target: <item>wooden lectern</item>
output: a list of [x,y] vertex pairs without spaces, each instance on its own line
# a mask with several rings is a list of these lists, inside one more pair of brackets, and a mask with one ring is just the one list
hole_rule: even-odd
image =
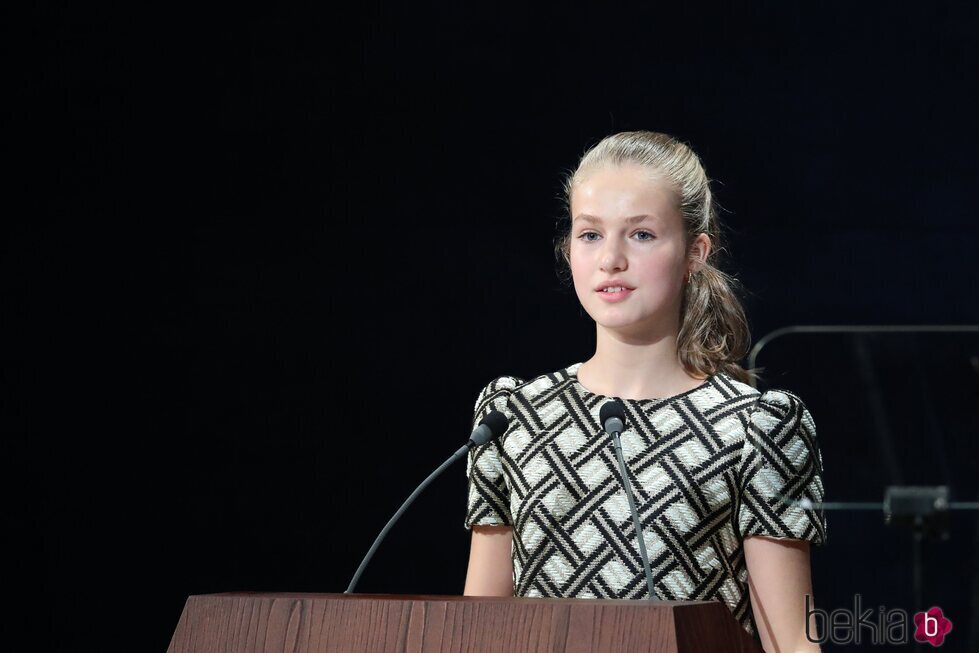
[[457,653],[619,653],[715,653],[728,652],[761,653],[761,649],[733,617],[725,605],[718,602],[654,602],[614,600],[346,594],[238,593],[189,596],[171,641],[168,653],[334,652],[351,653]]

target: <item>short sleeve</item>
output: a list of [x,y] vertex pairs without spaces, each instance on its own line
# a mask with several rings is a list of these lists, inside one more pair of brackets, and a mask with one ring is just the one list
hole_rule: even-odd
[[770,390],[762,394],[750,413],[749,426],[739,463],[740,499],[738,510],[738,525],[742,538],[754,535],[810,541],[814,544],[823,544],[826,538],[826,518],[820,505],[824,499],[822,460],[812,416],[800,398],[788,391]]
[[[468,495],[466,520],[464,525],[468,529],[475,525],[512,525],[510,509],[510,494],[503,467],[502,437],[483,445],[475,447],[469,451],[467,461]],[[483,417],[493,410],[498,410],[510,417],[511,413],[507,408],[513,390],[521,381],[515,377],[503,376],[494,380],[482,389],[476,401],[472,429],[476,428]]]

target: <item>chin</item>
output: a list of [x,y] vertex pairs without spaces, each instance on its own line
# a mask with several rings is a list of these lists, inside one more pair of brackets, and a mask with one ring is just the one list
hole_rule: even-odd
[[648,324],[641,321],[629,319],[606,319],[601,321],[596,320],[597,324],[610,331],[633,332],[640,331],[644,329],[648,329]]
[[630,335],[647,334],[657,331],[657,327],[658,321],[653,317],[649,316],[641,317],[625,315],[621,315],[613,317],[606,315],[599,315],[599,319],[595,319],[595,323],[608,330]]

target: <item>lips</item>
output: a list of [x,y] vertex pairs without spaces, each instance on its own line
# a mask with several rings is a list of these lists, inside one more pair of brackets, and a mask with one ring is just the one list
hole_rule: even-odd
[[620,280],[613,279],[600,283],[596,290],[598,292],[604,292],[605,289],[611,287],[620,287],[630,291],[635,289],[632,286]]
[[604,300],[608,302],[615,302],[622,301],[630,296],[634,289],[623,287],[623,290],[617,291],[597,291],[597,294]]

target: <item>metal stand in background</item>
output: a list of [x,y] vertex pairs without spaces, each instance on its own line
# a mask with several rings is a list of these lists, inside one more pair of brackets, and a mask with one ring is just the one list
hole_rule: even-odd
[[920,486],[890,486],[886,488],[883,507],[885,524],[891,526],[910,527],[912,531],[912,548],[913,552],[912,579],[914,606],[924,610],[923,595],[923,576],[922,543],[925,539],[945,541],[949,539],[948,525],[949,497],[949,490],[947,486],[924,487]]
[[901,333],[979,333],[979,325],[795,325],[777,329],[767,334],[757,341],[750,351],[748,357],[748,365],[749,369],[755,368],[758,356],[764,347],[774,340],[785,335],[800,333],[813,334],[830,334],[839,333],[862,334]]

